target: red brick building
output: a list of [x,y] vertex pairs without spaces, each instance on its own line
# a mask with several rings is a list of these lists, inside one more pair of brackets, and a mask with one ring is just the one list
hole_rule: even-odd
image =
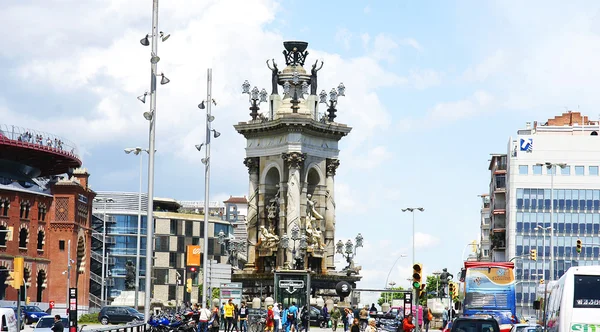
[[42,308],[46,307],[49,301],[54,301],[57,307],[65,307],[67,300],[67,277],[69,250],[69,240],[71,262],[70,287],[78,287],[78,304],[83,309],[89,304],[89,264],[91,237],[90,225],[92,204],[95,194],[88,186],[89,175],[85,169],[78,168],[81,164],[73,144],[66,143],[61,139],[46,136],[40,141],[34,138],[38,136],[34,131],[22,129],[8,133],[2,131],[0,126],[0,232],[0,249],[0,300],[16,301],[18,292],[6,283],[15,256],[23,256],[25,287],[22,287],[22,301],[28,298],[33,302],[38,302]]

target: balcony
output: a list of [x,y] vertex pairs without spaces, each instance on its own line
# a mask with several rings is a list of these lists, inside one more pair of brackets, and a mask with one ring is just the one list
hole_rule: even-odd
[[495,175],[494,178],[494,185],[493,189],[495,193],[500,192],[505,192],[506,190],[506,175],[504,174],[500,175]]
[[[98,262],[102,263],[102,260],[103,256],[93,251],[91,253],[91,258],[97,261]],[[114,257],[109,257],[111,256],[104,258],[106,259],[105,263],[108,265],[114,265],[115,263],[116,262]]]
[[506,248],[506,240],[505,238],[506,234],[504,230],[500,230],[502,231],[492,231],[490,234],[490,240],[491,244],[490,248],[493,250],[505,250]]

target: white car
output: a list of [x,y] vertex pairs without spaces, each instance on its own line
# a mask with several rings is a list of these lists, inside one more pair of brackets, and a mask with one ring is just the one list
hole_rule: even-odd
[[[53,326],[54,322],[54,317],[52,316],[46,316],[40,318],[34,328],[34,332],[52,332],[51,327]],[[64,317],[61,320],[63,324],[65,330],[67,332],[69,323],[68,318]]]
[[542,332],[543,330],[542,326],[537,324],[514,324],[510,331],[513,332]]

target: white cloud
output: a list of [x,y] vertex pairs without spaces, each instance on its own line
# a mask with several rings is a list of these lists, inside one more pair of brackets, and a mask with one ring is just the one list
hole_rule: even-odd
[[430,234],[419,232],[415,232],[415,247],[418,248],[427,248],[429,249],[436,246],[440,242],[438,238]]
[[390,152],[386,146],[377,146],[370,149],[366,153],[366,157],[363,153],[363,162],[353,165],[354,167],[362,169],[370,169],[375,168],[381,165],[387,161],[394,155]]
[[441,103],[436,104],[433,108],[428,111],[428,119],[432,121],[453,121],[480,113],[485,112],[491,106],[494,101],[494,97],[486,91],[482,90],[478,90],[471,96],[465,99],[457,101]]
[[407,45],[413,48],[418,51],[423,51],[423,48],[421,44],[416,40],[412,38],[405,38],[400,41],[400,44],[405,45]]

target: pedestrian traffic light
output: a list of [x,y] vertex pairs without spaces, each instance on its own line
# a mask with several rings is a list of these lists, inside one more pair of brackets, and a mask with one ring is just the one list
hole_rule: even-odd
[[422,264],[418,263],[417,263],[413,265],[413,287],[417,289],[420,289],[422,278]]
[[186,289],[187,293],[191,293],[192,291],[192,279],[190,278],[189,277],[186,281]]
[[12,287],[16,289],[20,289],[23,285],[23,278],[24,258],[21,256],[13,258],[13,271],[9,273],[9,277],[8,284]]
[[449,288],[449,296],[452,298],[454,298],[456,291],[456,286],[452,281],[451,284],[450,282],[448,286]]
[[531,249],[530,252],[530,259],[536,261],[537,261],[537,250],[535,249]]
[[576,244],[576,251],[578,254],[581,253],[582,249],[582,243],[581,239],[577,239]]

